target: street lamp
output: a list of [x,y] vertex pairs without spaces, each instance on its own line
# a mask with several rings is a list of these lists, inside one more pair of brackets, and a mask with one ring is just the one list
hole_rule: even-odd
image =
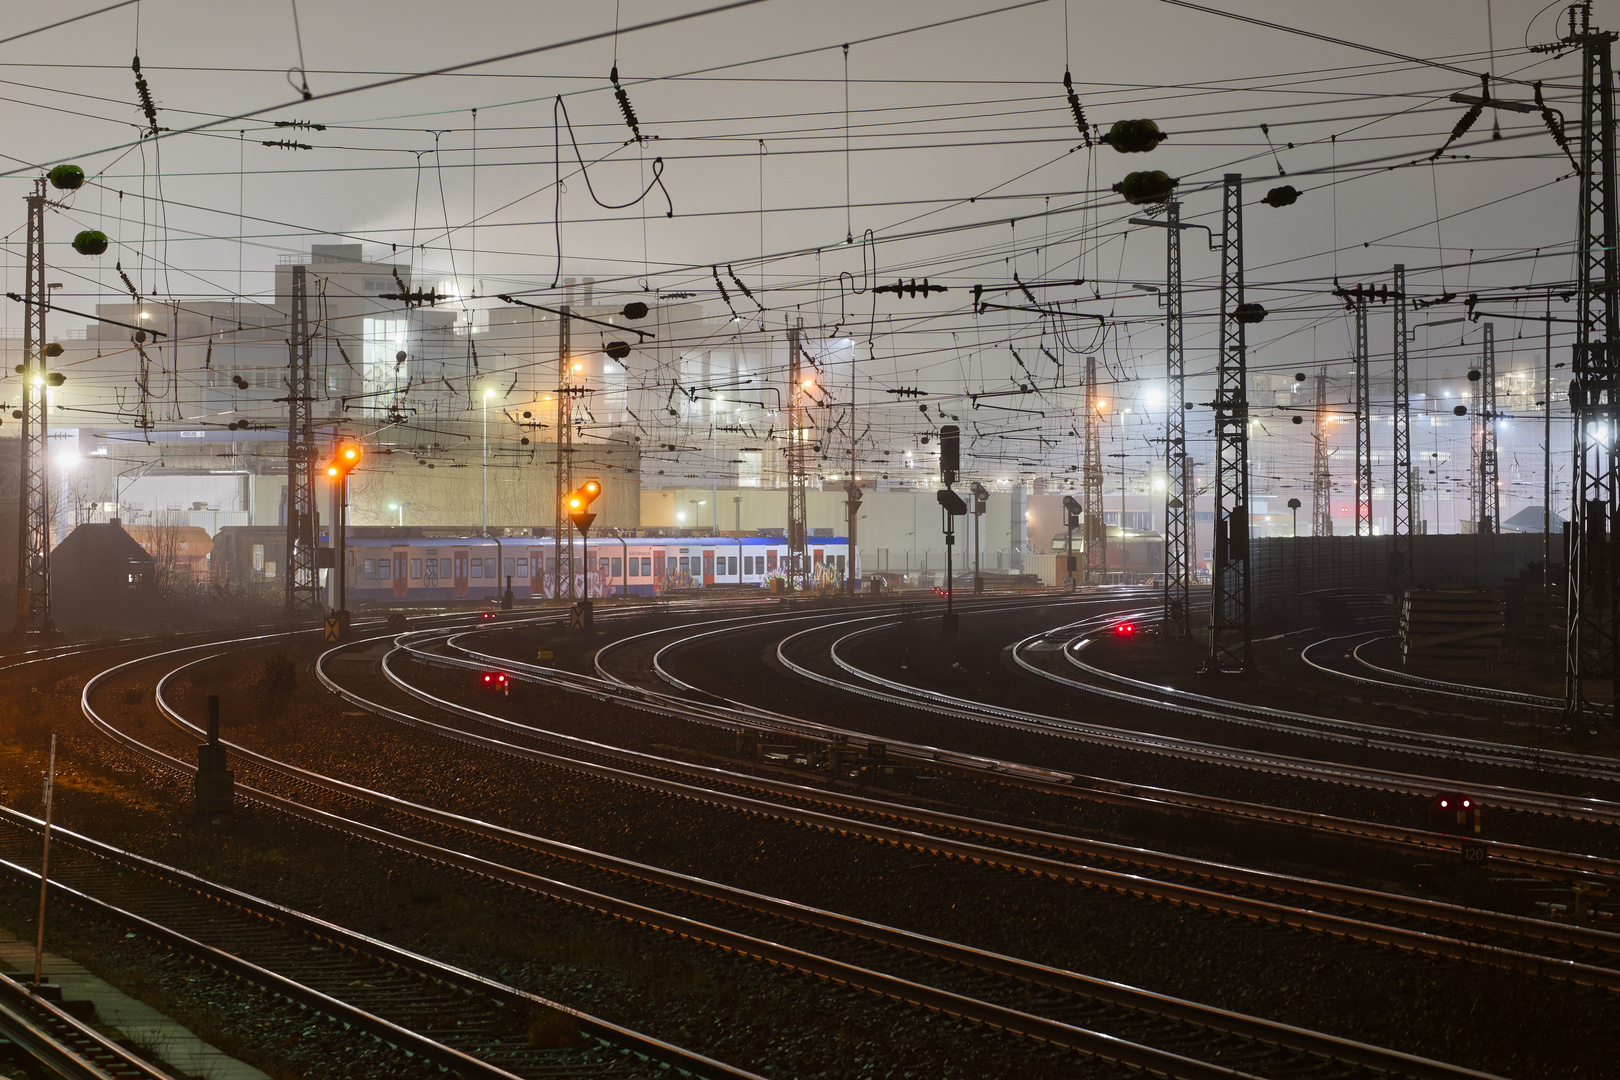
[[390,503],[388,508],[398,512],[398,525],[403,527],[403,514],[404,504],[400,503]]
[[489,400],[494,396],[495,391],[491,388],[484,391],[483,400],[482,472],[482,490],[481,535],[488,536],[487,521],[487,475],[488,453],[487,431],[488,411]]

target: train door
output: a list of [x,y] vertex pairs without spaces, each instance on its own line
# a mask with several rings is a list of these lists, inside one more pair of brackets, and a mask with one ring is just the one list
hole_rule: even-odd
[[532,598],[538,598],[546,596],[550,580],[545,561],[545,550],[541,548],[531,548],[529,552],[530,586],[530,594]]
[[704,586],[712,586],[715,582],[715,552],[711,549],[705,549],[703,553],[702,566],[703,582]]
[[469,585],[469,551],[465,549],[458,549],[453,552],[454,564],[454,597],[463,598],[468,595]]
[[409,548],[394,548],[392,552],[392,594],[397,599],[405,599],[408,594],[408,570]]

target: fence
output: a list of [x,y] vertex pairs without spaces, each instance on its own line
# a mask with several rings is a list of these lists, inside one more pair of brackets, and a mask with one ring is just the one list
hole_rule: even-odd
[[[1250,540],[1252,608],[1256,611],[1296,609],[1305,595],[1335,590],[1360,590],[1384,593],[1390,592],[1392,537],[1263,537]],[[1539,564],[1543,556],[1543,535],[1536,533],[1420,535],[1412,537],[1413,574],[1403,585],[1445,589],[1501,586],[1531,563]],[[1562,538],[1554,537],[1554,558],[1562,558]]]

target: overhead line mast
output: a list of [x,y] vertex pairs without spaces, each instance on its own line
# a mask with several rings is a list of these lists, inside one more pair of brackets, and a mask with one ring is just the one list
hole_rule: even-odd
[[309,325],[307,266],[298,263],[291,268],[291,336],[289,341],[287,473],[288,477],[285,589],[285,614],[288,619],[315,618],[322,614],[317,555],[317,519],[314,494],[315,449],[312,412],[311,333]]
[[33,193],[27,196],[24,353],[22,398],[21,469],[17,582],[17,616],[13,632],[18,635],[54,632],[50,595],[50,557],[51,547],[47,466],[47,410],[45,316],[48,307],[44,260],[43,222],[46,203],[45,178],[37,178]]
[[1191,472],[1186,451],[1184,338],[1180,209],[1178,200],[1169,200],[1167,207],[1167,284],[1165,300],[1167,385],[1166,390],[1166,475],[1164,613],[1165,635],[1183,640],[1189,633],[1192,537]]
[[[1570,8],[1570,31],[1555,45],[1537,47],[1544,52],[1578,46],[1582,55],[1577,262],[1577,312],[1570,403],[1573,416],[1573,490],[1566,567],[1567,600],[1565,716],[1572,723],[1588,713],[1598,713],[1613,721],[1615,701],[1620,700],[1620,657],[1617,653],[1616,612],[1620,605],[1620,578],[1614,534],[1619,476],[1611,447],[1620,419],[1620,307],[1614,292],[1620,279],[1615,213],[1616,146],[1612,44],[1618,35],[1591,28],[1589,4]],[[1608,701],[1592,699],[1598,679],[1608,681]]]
[[1264,308],[1245,303],[1243,290],[1241,174],[1225,174],[1223,185],[1221,297],[1220,307],[1221,349],[1214,409],[1216,451],[1214,501],[1215,534],[1209,655],[1201,670],[1205,675],[1253,673],[1249,541],[1248,401],[1246,393],[1246,324],[1264,319]]

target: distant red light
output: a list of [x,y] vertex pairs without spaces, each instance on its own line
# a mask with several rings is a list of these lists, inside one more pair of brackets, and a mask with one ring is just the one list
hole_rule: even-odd
[[1114,628],[1116,636],[1130,636],[1136,633],[1137,629],[1133,623],[1126,622],[1118,624]]

